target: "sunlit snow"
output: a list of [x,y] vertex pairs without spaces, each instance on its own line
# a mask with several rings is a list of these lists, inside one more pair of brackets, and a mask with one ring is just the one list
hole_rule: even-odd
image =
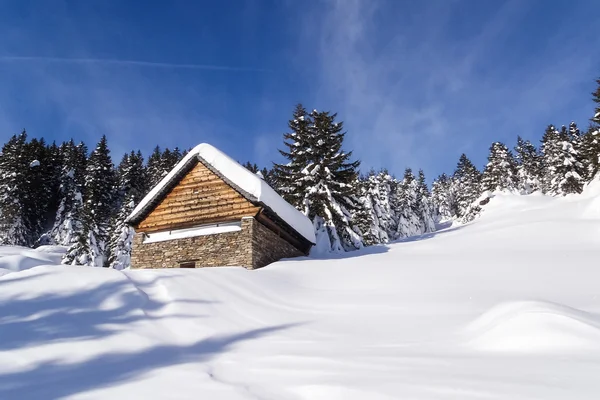
[[535,194],[527,196],[495,193],[477,221],[384,246],[376,246],[326,259],[302,258],[279,262],[255,271],[229,267],[192,270],[116,270],[58,265],[62,248],[29,249],[13,247],[1,247],[0,310],[0,399],[279,399],[283,400],[498,399],[597,399],[600,392],[600,182],[596,182],[582,194],[556,198]]

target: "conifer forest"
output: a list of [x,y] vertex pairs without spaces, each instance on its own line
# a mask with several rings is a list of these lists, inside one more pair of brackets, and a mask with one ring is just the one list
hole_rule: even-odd
[[[597,177],[600,170],[600,78],[591,99],[595,104],[595,112],[582,128],[572,121],[568,125],[540,127],[539,143],[516,137],[514,143],[491,142],[486,165],[481,168],[473,164],[465,153],[459,157],[455,170],[439,175],[429,187],[423,170],[407,168],[402,176],[395,176],[386,170],[364,171],[351,150],[344,147],[345,127],[334,112],[308,111],[301,105],[295,106],[282,142],[276,145],[284,161],[260,167],[247,161],[244,166],[261,177],[285,199],[312,220],[317,237],[316,251],[344,252],[434,231],[438,223],[450,220],[466,223],[478,217],[493,192],[506,191],[527,195],[537,192],[552,196],[562,196],[580,193],[588,182]],[[43,138],[32,138],[24,131],[13,136],[3,145],[0,160],[0,244],[26,246],[55,245],[68,247],[62,264],[100,266],[121,269],[128,267],[133,231],[124,221],[144,195],[165,176],[187,152],[181,149],[156,148],[147,158],[135,149],[116,160],[104,136],[92,147],[75,139],[62,143],[47,143]]]

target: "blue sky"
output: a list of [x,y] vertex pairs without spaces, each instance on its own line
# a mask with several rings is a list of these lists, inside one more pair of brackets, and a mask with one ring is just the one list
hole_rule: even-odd
[[348,131],[346,145],[363,163],[363,169],[385,167],[400,176],[406,166],[423,169],[430,178],[442,172],[452,172],[460,154],[465,151],[479,167],[483,166],[491,142],[501,140],[512,146],[518,134],[537,142],[547,124],[568,124],[572,119],[586,128],[593,109],[590,94],[600,73],[600,36],[597,25],[598,5],[597,0],[429,1],[340,0],[156,1],[89,0],[0,1],[0,137],[2,142],[25,127],[30,135],[60,142],[73,137],[92,146],[106,133],[115,161],[132,148],[148,153],[155,145],[186,148],[201,142],[210,142],[240,161],[250,160],[264,166],[279,160],[277,152],[295,103],[302,102],[306,107],[336,111]]

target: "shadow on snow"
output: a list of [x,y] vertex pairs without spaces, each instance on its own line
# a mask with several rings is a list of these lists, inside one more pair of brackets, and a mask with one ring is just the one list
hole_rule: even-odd
[[169,345],[158,346],[134,353],[108,353],[83,362],[69,363],[54,361],[40,363],[26,370],[0,375],[0,400],[56,399],[132,380],[158,368],[193,362],[205,362],[218,355],[225,352],[236,343],[258,338],[273,332],[287,329],[295,325],[289,324],[251,330],[231,335],[213,336],[185,346]]
[[[160,314],[160,310],[173,302],[165,303],[153,300],[143,292],[143,288],[155,282],[132,286],[127,279],[101,284],[93,288],[80,287],[78,292],[44,294],[32,297],[0,296],[0,351],[11,351],[56,343],[77,343],[83,341],[98,342],[90,344],[104,353],[83,361],[73,362],[56,358],[49,360],[32,362],[23,369],[17,367],[15,371],[0,373],[0,400],[57,399],[132,380],[154,370],[174,365],[195,362],[204,362],[228,350],[232,345],[293,327],[299,324],[279,325],[250,330],[234,334],[209,336],[189,345],[161,344],[137,351],[116,351],[102,348],[103,339],[119,333],[132,330],[131,323],[156,320],[163,318],[199,318],[203,315],[179,315],[171,313]],[[18,282],[22,285],[32,284],[43,274],[15,277],[9,280],[0,280],[0,294],[4,285]],[[205,305],[214,302],[202,300],[185,300],[181,302]],[[112,309],[102,309],[105,300],[111,301]]]
[[[142,291],[127,280],[121,280],[116,282],[107,282],[91,288],[81,287],[78,291],[65,294],[59,293],[43,294],[38,296],[25,298],[0,295],[0,351],[73,340],[98,339],[111,336],[127,329],[127,325],[142,320],[160,319],[160,316],[151,316],[170,304],[152,300]],[[0,294],[3,286],[12,283],[34,280],[43,274],[38,274],[4,280],[0,280]],[[212,302],[203,300],[180,301],[197,304],[206,304]],[[108,299],[115,305],[111,308],[103,309],[103,304]],[[200,315],[179,315],[169,314],[168,317],[203,317]]]

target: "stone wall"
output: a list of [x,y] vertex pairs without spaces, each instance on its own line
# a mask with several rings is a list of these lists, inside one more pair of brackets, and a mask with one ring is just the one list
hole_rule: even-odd
[[143,233],[136,233],[134,237],[131,259],[131,268],[178,268],[182,262],[195,262],[195,268],[221,266],[241,266],[251,269],[262,267],[280,259],[300,256],[304,255],[293,246],[253,218],[244,218],[241,222],[241,231],[214,234],[149,243],[143,243]]
[[195,262],[197,267],[232,266],[242,266],[248,268],[252,268],[252,238],[253,218],[242,219],[240,231],[207,235],[149,243],[143,243],[143,233],[136,233],[134,237],[131,259],[131,268],[178,268],[181,262]]
[[283,258],[289,258],[303,256],[304,254],[293,246],[288,242],[266,227],[259,222],[253,219],[253,233],[252,237],[253,261],[254,268],[260,268],[271,263],[279,260]]

